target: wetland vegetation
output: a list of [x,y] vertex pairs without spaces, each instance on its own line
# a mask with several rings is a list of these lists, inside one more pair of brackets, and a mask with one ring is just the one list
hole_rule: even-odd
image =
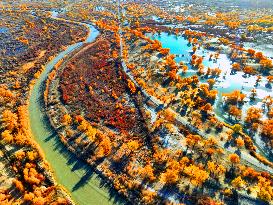
[[0,204],[31,204],[38,205],[77,204],[81,205],[114,204],[222,204],[273,204],[273,152],[273,98],[272,94],[273,72],[273,6],[268,0],[233,1],[213,0],[183,1],[159,0],[129,1],[88,0],[74,1],[7,1],[0,1],[0,114]]

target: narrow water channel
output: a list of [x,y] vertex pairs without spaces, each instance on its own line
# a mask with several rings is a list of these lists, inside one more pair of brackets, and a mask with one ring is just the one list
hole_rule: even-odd
[[[54,173],[57,182],[65,187],[76,204],[83,205],[106,205],[114,204],[113,200],[110,200],[110,194],[106,188],[101,188],[100,184],[100,180],[91,168],[84,162],[76,158],[76,156],[69,152],[64,145],[60,142],[56,132],[52,128],[45,113],[43,103],[43,88],[45,84],[46,78],[57,62],[71,52],[80,47],[84,43],[78,43],[68,47],[66,50],[60,53],[51,61],[47,64],[45,70],[35,84],[30,98],[29,111],[31,128],[33,136],[42,149]],[[85,43],[93,42],[99,33],[92,25],[85,24],[90,30],[90,34]],[[53,13],[53,18],[56,18],[56,14]]]

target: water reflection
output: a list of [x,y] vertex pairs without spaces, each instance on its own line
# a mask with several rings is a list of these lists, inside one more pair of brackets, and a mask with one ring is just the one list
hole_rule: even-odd
[[[273,94],[271,88],[267,86],[267,81],[266,77],[262,77],[262,79],[258,86],[255,87],[257,76],[247,76],[242,72],[237,72],[235,73],[231,72],[232,63],[227,54],[221,53],[217,61],[213,61],[209,59],[210,54],[214,54],[217,52],[201,48],[195,52],[199,56],[203,56],[203,63],[205,67],[215,68],[219,68],[223,71],[216,80],[214,87],[218,92],[218,98],[214,106],[214,108],[218,116],[225,118],[224,113],[218,109],[220,109],[219,103],[221,102],[221,97],[223,93],[231,92],[235,90],[242,90],[242,92],[248,96],[250,95],[251,91],[254,87],[257,91],[257,100],[253,103],[246,103],[243,109],[245,110],[252,106],[261,107],[261,100],[265,97]],[[166,33],[159,34],[148,34],[151,39],[155,40],[159,40],[164,48],[170,48],[170,53],[178,56],[175,58],[176,62],[183,62],[188,65],[189,69],[185,77],[189,77],[197,74],[197,70],[193,68],[190,64],[191,57],[192,53],[192,45],[188,43],[188,40],[182,36],[170,35]],[[199,78],[202,83],[206,82],[208,78]],[[245,101],[249,101],[248,97]]]
[[[218,96],[213,107],[216,115],[220,120],[228,122],[229,116],[225,110],[223,110],[222,101],[222,94],[231,92],[235,90],[241,90],[242,93],[246,94],[245,103],[241,110],[244,116],[248,109],[252,106],[260,108],[264,107],[263,106],[262,99],[267,96],[273,96],[272,87],[268,85],[266,77],[262,77],[258,85],[256,83],[257,76],[247,76],[242,72],[232,72],[231,68],[232,66],[232,62],[229,58],[227,53],[223,52],[221,53],[217,61],[213,61],[209,59],[210,54],[214,54],[217,52],[201,48],[196,51],[197,56],[203,56],[203,63],[205,67],[216,68],[220,68],[222,71],[219,77],[215,78],[216,82],[212,89],[218,90]],[[163,48],[170,48],[170,53],[176,55],[175,59],[177,63],[182,62],[187,65],[188,65],[189,69],[185,75],[180,74],[183,77],[189,77],[197,74],[197,70],[193,68],[190,64],[191,57],[192,53],[192,46],[187,39],[182,36],[178,36],[166,33],[162,33],[160,34],[148,34],[149,37],[154,40],[159,40],[162,44]],[[252,136],[255,141],[255,143],[259,149],[258,153],[264,154],[269,159],[273,159],[271,151],[266,145],[266,143],[257,135]],[[251,101],[249,97],[253,88],[255,87],[257,95],[254,101]],[[206,83],[209,77],[199,77],[200,82]],[[266,113],[264,113],[262,119],[267,118]],[[224,50],[228,48],[223,47]]]

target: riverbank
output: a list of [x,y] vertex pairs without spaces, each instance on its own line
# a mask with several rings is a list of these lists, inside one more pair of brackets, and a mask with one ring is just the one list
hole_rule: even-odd
[[[0,125],[1,133],[0,143],[1,161],[1,165],[6,167],[2,170],[5,183],[1,188],[1,192],[0,203],[6,204],[13,203],[38,203],[43,204],[60,203],[73,204],[72,200],[62,186],[57,183],[45,158],[45,155],[38,144],[32,136],[29,120],[30,116],[28,111],[29,99],[32,87],[39,74],[44,70],[44,66],[52,56],[59,52],[65,47],[80,39],[83,39],[86,33],[84,27],[77,25],[72,25],[65,23],[60,25],[56,19],[52,19],[45,16],[33,16],[32,11],[20,11],[6,12],[4,10],[1,16],[9,29],[4,31],[0,44],[1,52],[0,65],[1,63],[0,106],[0,111],[1,121]],[[49,24],[52,26],[44,30],[40,29]],[[3,53],[3,40],[5,50]],[[5,180],[6,176],[10,180]]]
[[[69,152],[59,139],[57,134],[51,126],[45,113],[43,99],[43,91],[48,74],[50,73],[56,64],[72,52],[77,50],[81,50],[83,43],[78,43],[68,47],[54,58],[46,65],[45,69],[36,82],[32,90],[29,107],[31,127],[33,135],[45,153],[45,157],[50,164],[55,176],[57,182],[63,185],[76,203],[77,204],[113,204],[113,201],[110,201],[110,196],[106,189],[102,188],[98,177],[91,168],[73,154]],[[85,25],[89,30],[89,35],[86,39],[86,43],[93,41],[97,37],[98,33],[94,27],[90,25]]]
[[[47,110],[47,114],[50,120],[50,123],[58,133],[61,140],[68,150],[75,154],[80,158],[87,161],[90,166],[100,175],[107,188],[117,186],[116,178],[110,167],[106,168],[109,164],[108,159],[98,155],[103,154],[96,154],[101,146],[94,147],[85,135],[77,130],[77,126],[70,124],[65,124],[64,117],[68,117],[68,119],[73,119],[71,123],[81,118],[77,114],[81,113],[82,116],[87,115],[89,119],[97,120],[98,116],[90,117],[99,113],[105,113],[109,112],[110,117],[117,115],[119,111],[115,108],[116,102],[110,102],[122,95],[126,98],[130,97],[125,94],[124,83],[119,81],[116,75],[116,69],[113,63],[109,59],[105,57],[110,51],[108,42],[103,37],[99,37],[94,43],[86,44],[83,49],[76,52],[71,53],[71,57],[64,61],[52,71],[48,80],[45,95],[44,94]],[[89,94],[79,90],[78,83],[82,86],[82,81],[90,80],[95,81],[104,76],[103,74],[99,75],[95,72],[100,72],[100,69],[105,70],[110,73],[111,78],[96,82],[94,86],[100,83],[105,83],[104,87],[105,93],[111,86],[113,94],[110,99],[106,96],[104,106],[110,106],[103,109],[94,113],[85,110],[89,108],[95,109],[96,105],[94,102],[92,107],[86,106],[85,103],[90,103]],[[106,127],[113,123],[113,126],[123,126],[120,128],[128,129],[127,133],[131,130],[142,132],[140,123],[135,122],[134,117],[125,116],[130,123],[125,124],[120,124],[112,120],[104,119],[106,126],[100,126],[100,130],[105,136],[101,139],[103,143],[111,135],[118,134],[117,132]],[[138,204],[138,200],[127,191],[118,189],[112,192],[117,201],[128,204],[127,197]],[[88,89],[93,89],[98,92],[102,89],[96,89],[90,85]],[[133,112],[134,108],[127,108],[128,112]],[[118,193],[127,196],[124,200]],[[116,120],[123,120],[118,115]],[[119,135],[126,135],[124,130]],[[110,140],[116,140],[113,135]],[[126,103],[133,104],[132,100]],[[101,56],[98,60],[96,56]],[[97,101],[101,100],[96,97]],[[98,68],[95,66],[103,66]],[[79,76],[82,76],[80,81]],[[81,96],[77,94],[82,93]],[[105,151],[99,151],[103,153]]]
[[[94,43],[94,48],[90,45],[85,47],[86,53],[75,54],[68,62],[66,61],[61,64],[50,75],[47,85],[45,98],[47,103],[47,113],[51,123],[57,131],[61,140],[68,148],[72,152],[76,153],[82,158],[86,160],[104,177],[106,181],[110,179],[116,189],[128,198],[133,191],[135,197],[130,199],[140,203],[154,204],[162,200],[168,200],[175,203],[180,202],[180,195],[171,190],[169,195],[162,193],[163,187],[176,182],[170,181],[172,177],[178,177],[178,173],[174,170],[175,175],[165,178],[168,172],[163,172],[158,176],[154,176],[154,171],[160,166],[164,169],[165,165],[159,165],[162,158],[152,159],[151,149],[160,156],[164,157],[170,156],[172,157],[177,156],[179,161],[187,150],[183,149],[184,152],[178,150],[178,144],[182,143],[184,149],[187,146],[183,140],[190,130],[182,124],[176,123],[173,112],[164,111],[160,113],[155,123],[151,126],[154,130],[150,130],[154,134],[147,133],[143,136],[133,135],[127,138],[125,133],[118,134],[121,127],[134,116],[131,112],[129,118],[113,115],[117,112],[122,113],[130,113],[124,109],[130,104],[127,97],[123,97],[119,92],[123,93],[120,86],[117,93],[116,87],[121,83],[128,83],[128,89],[134,97],[138,88],[132,84],[133,79],[127,77],[126,73],[119,73],[124,79],[116,78],[113,72],[109,67],[112,61],[108,60],[108,54],[105,50],[109,51],[106,42],[102,40],[98,42],[99,46]],[[228,161],[229,153],[227,151],[220,161],[228,167],[231,165]],[[199,158],[195,155],[193,160],[189,162],[190,167],[196,167],[190,164],[201,158]],[[202,143],[208,145],[211,139],[200,139]],[[188,174],[181,174],[181,180],[187,180]],[[108,117],[115,116],[115,120],[109,121],[114,124],[108,123]],[[166,147],[173,151],[169,155],[164,150]],[[145,164],[148,161],[155,161],[153,166]],[[145,62],[140,59],[133,56],[135,61]],[[221,149],[213,144],[213,149]],[[167,164],[167,170],[173,169]],[[95,109],[90,111],[86,112],[88,108]],[[108,109],[111,111],[109,114],[105,111]],[[210,191],[208,184],[206,191]],[[207,172],[202,172],[204,177]],[[146,168],[149,171],[146,176]],[[137,199],[143,195],[143,199]],[[116,123],[117,122],[123,122],[124,124]],[[133,160],[136,156],[138,160]],[[114,81],[110,80],[113,76]],[[146,98],[141,100],[148,101]],[[116,108],[112,111],[113,106]],[[123,99],[120,103],[119,99]],[[86,109],[85,103],[88,105]],[[155,158],[159,157],[155,154]],[[183,160],[187,160],[186,156]],[[126,121],[119,121],[125,119]]]

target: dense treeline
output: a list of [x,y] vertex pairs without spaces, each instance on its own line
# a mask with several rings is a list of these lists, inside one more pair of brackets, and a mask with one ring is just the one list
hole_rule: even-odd
[[0,65],[1,69],[0,86],[0,142],[1,158],[0,163],[5,167],[3,170],[3,179],[6,183],[0,187],[0,204],[34,204],[38,205],[47,204],[71,204],[70,200],[63,188],[57,185],[41,150],[32,137],[29,123],[28,112],[28,101],[32,86],[41,73],[45,68],[45,64],[56,54],[68,45],[85,38],[87,31],[80,26],[71,25],[52,19],[47,15],[37,10],[34,17],[27,5],[21,5],[19,11],[11,11],[8,7],[1,8],[1,26],[7,28],[5,33],[1,32],[0,49]]

